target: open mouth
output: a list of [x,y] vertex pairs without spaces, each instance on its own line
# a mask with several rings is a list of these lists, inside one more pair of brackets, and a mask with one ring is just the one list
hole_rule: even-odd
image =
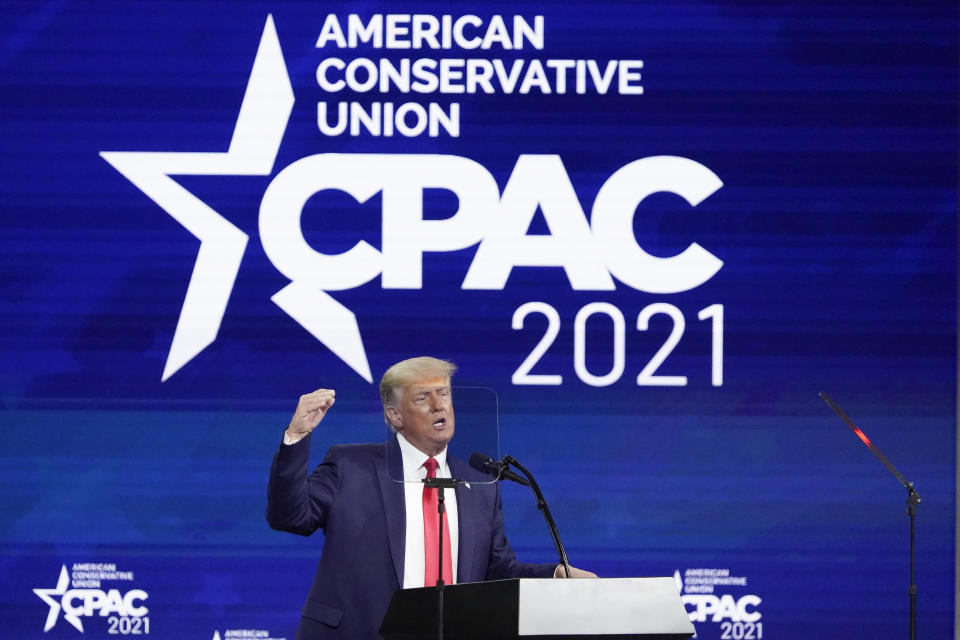
[[439,430],[444,428],[446,423],[446,419],[444,418],[440,418],[433,423],[434,428]]

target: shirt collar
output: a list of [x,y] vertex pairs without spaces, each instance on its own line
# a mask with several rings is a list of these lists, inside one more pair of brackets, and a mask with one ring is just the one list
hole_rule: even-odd
[[[398,431],[397,438],[401,453],[405,481],[418,481],[424,479],[426,472],[422,465],[430,456],[422,452],[410,443]],[[449,477],[446,462],[447,448],[445,447],[441,452],[433,456],[438,461],[438,475],[442,477]]]

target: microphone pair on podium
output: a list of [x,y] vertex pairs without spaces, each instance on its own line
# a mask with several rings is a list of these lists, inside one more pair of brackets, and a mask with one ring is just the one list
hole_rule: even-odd
[[470,457],[469,463],[471,467],[477,470],[494,476],[500,479],[507,479],[529,487],[531,482],[509,469],[509,455],[500,461],[495,461],[488,455],[478,452],[474,452]]

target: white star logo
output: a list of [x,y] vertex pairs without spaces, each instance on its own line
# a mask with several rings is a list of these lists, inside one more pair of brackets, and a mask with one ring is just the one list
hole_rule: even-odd
[[[103,158],[195,236],[201,244],[162,376],[164,382],[212,343],[216,339],[249,237],[218,213],[172,179],[170,175],[226,175],[261,176],[270,174],[294,104],[294,96],[272,17],[268,15],[230,144],[227,152],[100,152]],[[355,315],[322,290],[303,291],[292,283],[271,298],[275,303],[370,383],[372,378]]]
[[[33,589],[33,592],[45,602],[50,608],[44,627],[44,632],[48,632],[56,623],[59,614],[61,610],[61,604],[60,599],[55,599],[51,596],[63,596],[66,592],[70,582],[69,574],[64,564],[62,567],[56,588],[41,588]],[[83,628],[81,620],[73,614],[69,613],[64,613],[64,619],[79,631],[83,633]]]

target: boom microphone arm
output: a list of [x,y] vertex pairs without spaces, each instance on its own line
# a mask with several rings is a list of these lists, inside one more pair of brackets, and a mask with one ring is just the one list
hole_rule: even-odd
[[515,459],[508,455],[503,457],[503,462],[515,467],[524,474],[536,496],[538,509],[542,512],[548,526],[549,530],[565,572],[566,577],[570,579],[570,568],[567,556],[557,528],[541,491],[532,474]]

